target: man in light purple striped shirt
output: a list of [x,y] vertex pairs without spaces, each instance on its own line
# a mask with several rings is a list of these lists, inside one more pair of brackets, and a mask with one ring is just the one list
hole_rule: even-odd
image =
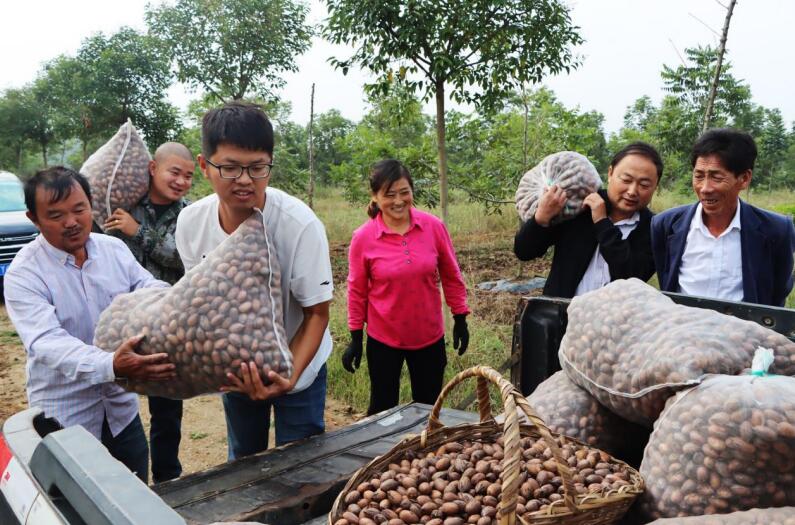
[[111,454],[138,475],[145,483],[148,479],[148,448],[139,415],[137,395],[127,392],[113,382],[120,379],[167,380],[175,377],[174,365],[167,362],[167,353],[141,356],[133,352],[141,337],[130,338],[114,351],[93,346],[94,330],[100,314],[117,295],[141,288],[168,286],[140,266],[123,241],[106,235],[90,233],[92,223],[90,191],[86,178],[67,168],[55,167],[40,171],[24,185],[27,214],[42,233],[16,255],[5,277],[5,299],[8,313],[26,349],[27,392],[29,405],[41,407],[47,416],[56,418],[63,426],[82,425],[106,446]]

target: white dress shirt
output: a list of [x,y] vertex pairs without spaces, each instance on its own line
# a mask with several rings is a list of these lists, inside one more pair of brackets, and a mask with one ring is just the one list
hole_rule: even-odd
[[27,395],[30,406],[40,406],[48,417],[54,417],[64,426],[81,425],[100,440],[104,417],[114,437],[123,430],[138,413],[137,395],[125,391],[115,383],[112,348],[103,350],[93,345],[95,327],[101,313],[117,295],[146,287],[168,287],[166,283],[157,280],[137,262],[128,248],[121,240],[105,235],[92,233],[86,245],[87,258],[82,267],[76,266],[74,256],[54,247],[41,234],[15,256],[4,278],[6,308],[26,350]]
[[740,205],[738,200],[736,212],[729,226],[717,237],[713,236],[703,222],[702,205],[698,204],[688,233],[679,271],[679,291],[685,294],[740,302],[744,298],[742,267]]
[[[611,282],[611,278],[608,264],[601,254],[598,243],[594,254],[575,292],[575,297],[583,294],[603,287]],[[635,212],[633,216],[627,219],[616,222],[614,226],[618,227],[624,241],[630,234],[638,225],[640,218],[639,212]]]

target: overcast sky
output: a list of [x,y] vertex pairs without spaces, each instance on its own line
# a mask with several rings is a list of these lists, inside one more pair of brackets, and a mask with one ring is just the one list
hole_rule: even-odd
[[[677,65],[686,47],[717,43],[717,37],[696,18],[720,32],[726,11],[714,0],[570,0],[573,18],[586,42],[576,50],[583,58],[582,68],[570,74],[547,79],[546,83],[567,106],[579,106],[584,110],[597,110],[605,115],[607,132],[620,128],[626,107],[641,95],[649,95],[657,102],[662,96],[660,73],[662,64]],[[110,1],[106,0],[14,0],[3,2],[0,36],[0,89],[20,86],[33,79],[43,62],[62,53],[74,54],[84,38],[98,31],[111,33],[124,24],[144,30],[143,14],[147,0]],[[795,0],[743,0],[736,5],[728,42],[729,55],[735,76],[749,81],[755,103],[780,108],[788,124],[795,120],[795,69],[792,57],[795,41]],[[310,51],[298,59],[299,72],[287,75],[287,86],[281,95],[293,104],[292,120],[303,123],[308,122],[310,86],[316,82],[316,113],[337,107],[347,118],[358,120],[366,109],[361,87],[368,77],[361,71],[352,71],[345,77],[326,63],[328,56],[347,57],[350,51],[316,39]],[[168,93],[172,101],[183,109],[192,95],[176,84]],[[326,15],[323,2],[311,1],[312,22],[320,22]],[[427,113],[434,112],[429,104]]]

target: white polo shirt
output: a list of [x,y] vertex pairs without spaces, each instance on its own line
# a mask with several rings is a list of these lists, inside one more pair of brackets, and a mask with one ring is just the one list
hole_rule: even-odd
[[738,200],[735,214],[729,226],[717,237],[713,236],[703,222],[702,205],[698,204],[689,229],[679,271],[679,291],[684,294],[734,301],[742,301],[744,295],[743,286],[741,240],[740,204]]
[[[263,213],[266,231],[273,243],[281,268],[281,281],[285,327],[288,340],[292,340],[303,320],[303,308],[332,300],[333,288],[328,242],[323,224],[309,207],[298,199],[280,190],[268,187],[266,191],[266,201]],[[178,216],[175,235],[176,245],[186,271],[194,267],[209,253],[230,236],[221,227],[218,210],[219,202],[216,194],[212,194],[184,208]],[[303,372],[291,393],[297,393],[310,386],[331,353],[333,343],[327,327],[316,355]]]
[[[608,264],[600,252],[598,243],[594,254],[576,290],[574,295],[578,296],[593,290],[599,289],[605,286],[611,282],[611,278]],[[638,225],[640,218],[639,212],[635,212],[632,217],[614,223],[614,226],[618,227],[624,241],[630,234]]]

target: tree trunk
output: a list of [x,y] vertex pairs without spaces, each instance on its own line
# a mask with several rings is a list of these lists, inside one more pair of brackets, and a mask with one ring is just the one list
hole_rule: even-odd
[[730,22],[736,2],[736,0],[730,0],[727,10],[718,51],[718,55],[715,73],[708,98],[702,129],[703,134],[708,128],[712,117],[714,102],[716,96],[722,65]]
[[311,209],[313,209],[314,186],[315,186],[314,179],[314,154],[313,131],[314,107],[314,102],[315,84],[313,83],[311,88],[310,107],[310,116],[308,134],[308,149],[309,171],[308,198],[308,204]]
[[440,205],[443,222],[448,223],[448,192],[447,169],[447,158],[445,138],[446,131],[445,124],[444,83],[438,80],[435,87],[436,109],[436,125],[438,148],[438,161],[440,192]]
[[82,142],[82,148],[83,162],[87,161],[88,156],[87,149],[87,139],[83,139]]
[[522,101],[524,109],[523,136],[523,172],[528,170],[528,140],[529,114],[528,95],[525,87],[523,85],[522,96]]
[[47,147],[45,144],[41,144],[42,157],[43,161],[43,166],[46,168],[48,166]]
[[20,174],[22,169],[22,144],[18,144],[15,149],[17,164],[17,174]]

